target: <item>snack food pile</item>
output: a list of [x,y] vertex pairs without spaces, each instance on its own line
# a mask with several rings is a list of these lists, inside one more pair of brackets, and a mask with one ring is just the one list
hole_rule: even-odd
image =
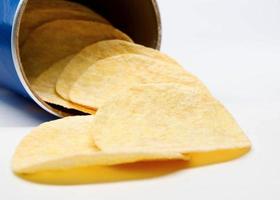
[[20,32],[20,42],[21,61],[27,77],[34,92],[43,100],[48,103],[90,114],[82,116],[73,116],[44,123],[34,129],[20,142],[13,157],[12,166],[14,173],[27,174],[53,170],[61,170],[99,165],[113,165],[143,161],[166,160],[195,160],[197,153],[205,154],[211,152],[235,150],[249,150],[251,145],[248,139],[230,114],[219,101],[214,98],[204,84],[196,77],[187,71],[172,58],[157,50],[133,43],[132,39],[124,33],[114,27],[103,17],[83,5],[66,1],[35,0],[29,2],[23,16]]

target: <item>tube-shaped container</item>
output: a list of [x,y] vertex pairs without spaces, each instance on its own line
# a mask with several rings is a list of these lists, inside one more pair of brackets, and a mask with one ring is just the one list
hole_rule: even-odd
[[[37,95],[32,90],[26,77],[20,60],[19,43],[19,32],[22,16],[28,3],[28,0],[1,0],[0,3],[0,85],[14,91],[31,100],[32,100],[43,109],[52,114],[61,117],[72,113],[60,108],[54,107],[46,103]],[[116,27],[127,34],[137,43],[154,48],[159,49],[161,41],[161,27],[160,16],[156,0],[91,0],[77,0],[75,1],[93,9],[107,19]]]

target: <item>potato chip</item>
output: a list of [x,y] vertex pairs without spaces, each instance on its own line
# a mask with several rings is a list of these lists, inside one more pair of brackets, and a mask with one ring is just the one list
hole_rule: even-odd
[[78,79],[74,84],[70,91],[70,100],[78,104],[93,108],[98,108],[106,102],[122,91],[136,84],[170,82],[177,82],[187,84],[197,84],[203,86],[203,85],[199,83],[198,79],[186,71],[180,66],[161,61],[146,56],[134,54],[123,54],[120,55],[101,60],[97,62],[86,70]]
[[101,151],[96,147],[92,138],[92,134],[94,117],[92,116],[77,116],[73,117],[68,117],[50,122],[45,123],[34,129],[19,144],[13,157],[12,164],[13,171],[17,173],[33,173],[41,171],[54,170],[58,170],[81,167],[99,165],[113,165],[123,163],[130,163],[139,161],[154,160],[186,159],[183,155],[178,153],[158,151],[152,152],[143,151],[130,153],[130,152],[117,153],[111,152],[105,152]]
[[96,111],[91,109],[86,108],[82,106],[75,104],[65,100],[58,95],[55,90],[55,87],[57,79],[60,74],[69,61],[71,60],[73,56],[69,56],[69,57],[63,59],[54,64],[48,69],[41,74],[33,81],[31,83],[32,88],[41,99],[49,103],[55,104],[63,107],[69,109],[73,109],[81,111],[87,113],[91,114],[95,114]]
[[168,56],[156,50],[139,45],[129,42],[121,40],[108,40],[104,41],[100,41],[85,48],[74,57],[67,66],[62,73],[59,78],[57,82],[56,89],[59,94],[64,98],[70,100],[69,94],[71,88],[80,75],[85,71],[93,64],[97,61],[105,58],[121,54],[133,53],[137,54],[141,54],[173,64],[177,65],[180,67],[178,63],[174,60]]
[[160,149],[165,151],[180,152],[185,154],[201,152],[210,152],[219,150],[242,149],[250,149],[250,142],[228,111],[206,91],[202,90],[198,87],[167,83],[165,84],[149,84],[136,86],[129,89],[104,105],[97,112],[95,120],[93,137],[97,146],[104,151],[141,151],[143,150],[152,151]]
[[71,19],[86,20],[90,20],[98,22],[105,23],[109,24],[109,22],[104,18],[98,14],[92,11],[90,12],[85,12],[78,10],[70,8],[65,7],[59,8],[61,7],[55,7],[51,8],[45,7],[47,8],[43,8],[28,10],[24,13],[22,18],[21,21],[19,38],[19,42],[20,46],[22,46],[29,35],[34,29],[45,23],[56,20],[63,19]]
[[121,39],[131,41],[129,37],[123,33],[109,25],[96,22],[79,20],[58,20],[51,22],[47,23],[39,27],[32,32],[22,47],[21,52],[21,61],[25,70],[27,77],[35,77],[37,76],[51,65],[59,60],[76,53],[86,46],[101,40],[112,39]]

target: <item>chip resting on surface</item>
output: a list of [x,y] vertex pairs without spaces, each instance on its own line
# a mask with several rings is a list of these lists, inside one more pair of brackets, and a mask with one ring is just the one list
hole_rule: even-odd
[[127,35],[116,29],[110,25],[105,24],[97,22],[90,21],[76,20],[57,20],[45,24],[37,28],[31,33],[26,41],[22,47],[20,52],[21,56],[21,60],[22,64],[27,76],[32,78],[37,76],[51,65],[61,59],[70,55],[74,54],[78,52],[86,46],[101,40],[114,39],[121,39],[131,41],[131,40]]
[[123,54],[131,53],[143,55],[166,62],[176,65],[175,67],[181,68],[181,66],[173,59],[159,51],[147,47],[122,40],[104,40],[106,41],[101,41],[93,44],[85,48],[76,55],[74,57],[67,65],[60,76],[57,82],[56,89],[59,94],[64,98],[70,100],[69,94],[72,87],[75,82],[80,76],[84,72],[92,65],[99,60],[109,57],[118,55]]
[[[66,108],[75,110],[70,114],[77,114],[76,110],[95,115],[69,117],[44,123],[32,130],[18,145],[12,159],[12,170],[21,177],[28,177],[30,181],[38,180],[42,183],[51,184],[71,182],[79,183],[82,179],[89,184],[89,176],[98,181],[103,180],[128,180],[122,178],[153,177],[157,174],[165,174],[158,170],[153,172],[150,165],[143,161],[165,161],[169,166],[177,164],[169,161],[176,160],[183,163],[180,168],[174,167],[169,172],[187,167],[194,167],[226,161],[242,156],[250,150],[251,146],[250,142],[232,116],[220,102],[214,98],[205,85],[196,77],[187,71],[176,61],[172,58],[159,51],[133,43],[132,39],[124,33],[114,27],[104,18],[86,6],[71,1],[57,0],[28,0],[21,20],[19,37],[20,59],[32,90],[38,99],[50,104],[58,113]],[[142,176],[147,173],[153,176]],[[135,170],[137,166],[142,169]],[[135,163],[128,165],[120,164]],[[111,175],[107,176],[109,171]]]
[[41,124],[39,127],[35,128],[21,141],[16,150],[12,160],[12,168],[15,173],[32,173],[51,170],[59,170],[98,165],[112,165],[124,163],[130,163],[139,161],[156,160],[182,159],[184,160],[187,158],[181,154],[172,152],[164,152],[160,150],[153,152],[144,151],[138,152],[133,151],[132,153],[128,152],[117,153],[100,151],[95,145],[92,136],[94,128],[93,126],[94,116],[76,116],[74,117],[69,117]]
[[212,152],[210,151],[250,148],[250,142],[231,115],[211,94],[197,87],[175,84],[150,84],[135,86],[122,93],[112,100],[108,102],[97,111],[95,121],[93,138],[97,146],[104,151],[139,151],[143,150],[152,151],[160,149],[165,151],[180,152],[185,154],[201,152]]
[[155,59],[146,56],[134,54],[124,54],[115,56],[104,59],[97,62],[86,70],[73,85],[70,91],[70,99],[72,102],[92,108],[98,108],[111,99],[119,93],[136,84],[171,82],[175,82],[190,85],[197,85],[203,87],[203,86],[197,78],[184,70],[182,67]]
[[28,9],[24,13],[21,20],[19,39],[19,43],[21,47],[22,46],[31,32],[36,28],[45,23],[56,20],[63,19],[89,20],[109,24],[109,22],[104,18],[98,14],[93,11],[89,12],[89,11],[85,12],[78,9],[75,9],[71,7],[70,8],[66,7],[52,7],[50,8],[46,6],[45,8],[31,9],[32,10]]
[[95,114],[96,111],[73,103],[66,100],[65,100],[56,93],[55,88],[56,82],[58,77],[64,68],[67,64],[72,58],[74,56],[70,56],[68,57],[63,59],[54,64],[49,68],[43,72],[33,81],[31,83],[32,88],[41,99],[49,103],[55,104],[63,107],[69,109],[73,109],[78,110],[82,112],[91,114]]

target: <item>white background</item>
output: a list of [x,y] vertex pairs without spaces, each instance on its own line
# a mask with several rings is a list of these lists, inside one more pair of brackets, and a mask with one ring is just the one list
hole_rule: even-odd
[[10,170],[10,161],[14,148],[19,141],[32,127],[52,118],[32,104],[20,97],[3,89],[0,89],[0,198],[4,200],[56,199],[79,199],[83,200],[90,199],[185,199],[246,200],[250,199],[259,200],[267,199],[272,200],[280,199],[280,78],[280,0],[159,0],[163,24],[163,35],[162,50],[179,60],[187,70],[197,75],[210,89],[217,98],[230,110],[253,143],[253,150],[243,158],[226,163],[192,169],[187,169],[165,176],[153,179],[101,184],[94,184],[75,186],[49,186],[30,183],[15,177]]

